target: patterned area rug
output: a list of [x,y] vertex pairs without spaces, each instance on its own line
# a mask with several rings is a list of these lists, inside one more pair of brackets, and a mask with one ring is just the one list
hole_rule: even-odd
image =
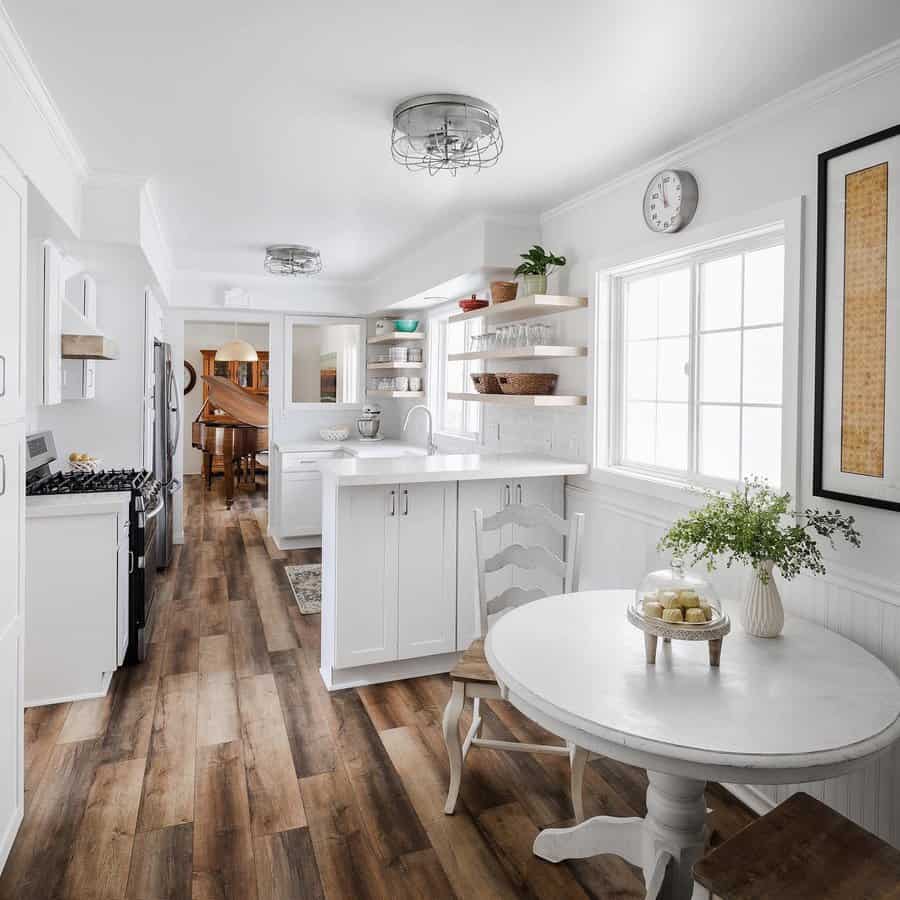
[[305,564],[284,566],[301,613],[307,615],[321,613],[321,564]]

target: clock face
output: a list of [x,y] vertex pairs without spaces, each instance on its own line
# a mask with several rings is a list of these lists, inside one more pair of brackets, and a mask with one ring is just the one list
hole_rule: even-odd
[[690,222],[696,210],[698,193],[695,179],[688,172],[672,170],[664,170],[652,178],[644,194],[643,212],[646,224],[652,230],[659,233],[672,233],[678,231]]

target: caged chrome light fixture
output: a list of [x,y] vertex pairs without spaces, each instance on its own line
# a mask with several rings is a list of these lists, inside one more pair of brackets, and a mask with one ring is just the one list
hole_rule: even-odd
[[306,245],[273,245],[266,248],[266,256],[264,266],[265,270],[271,274],[286,276],[310,276],[318,274],[323,270],[320,251]]
[[431,94],[409,98],[394,109],[391,148],[393,159],[413,171],[427,170],[432,176],[440,171],[450,171],[454,176],[460,168],[489,168],[497,163],[503,148],[503,140],[497,111],[493,106],[475,97],[453,94]]

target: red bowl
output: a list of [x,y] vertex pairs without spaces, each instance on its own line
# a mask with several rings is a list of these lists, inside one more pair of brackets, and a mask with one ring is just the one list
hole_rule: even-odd
[[487,300],[469,299],[459,301],[459,305],[462,310],[466,312],[472,311],[486,307],[490,304]]

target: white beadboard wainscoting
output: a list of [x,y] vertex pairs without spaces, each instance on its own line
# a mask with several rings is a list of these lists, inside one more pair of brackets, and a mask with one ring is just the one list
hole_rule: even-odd
[[[582,589],[637,587],[649,571],[669,564],[656,550],[656,544],[668,525],[685,511],[685,507],[629,491],[623,491],[580,478],[566,489],[566,516],[582,511],[586,517]],[[900,586],[829,561],[826,577],[801,576],[788,583],[779,577],[779,587],[787,610],[819,623],[860,644],[882,660],[900,677]],[[892,844],[900,848],[900,743],[859,771],[836,779],[799,785],[759,786],[730,786],[734,793],[760,813],[801,789],[817,797]],[[710,577],[734,621],[746,571],[742,569],[717,569]],[[723,650],[723,666],[727,664],[727,637]]]

